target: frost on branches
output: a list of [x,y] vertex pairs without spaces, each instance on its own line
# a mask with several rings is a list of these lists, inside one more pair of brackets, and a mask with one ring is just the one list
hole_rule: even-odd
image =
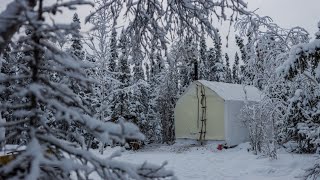
[[[242,112],[248,117],[244,119],[249,128],[252,144],[252,149],[256,151],[260,151],[272,158],[276,157],[275,153],[278,145],[282,145],[286,142],[287,130],[290,124],[288,121],[290,118],[288,113],[290,108],[290,99],[298,88],[300,82],[305,82],[299,77],[296,81],[292,82],[288,81],[284,78],[278,76],[276,69],[289,57],[288,53],[293,46],[299,43],[309,42],[308,33],[303,29],[298,27],[288,30],[281,28],[272,22],[269,17],[261,17],[256,14],[251,17],[246,17],[237,22],[236,26],[241,30],[239,34],[247,35],[247,40],[246,44],[238,36],[237,41],[240,48],[241,56],[244,60],[244,64],[241,71],[242,83],[247,84],[253,84],[264,92],[263,100],[258,104],[251,106],[246,106]],[[293,113],[294,117],[297,114]]]
[[[298,86],[293,96],[289,100],[289,111],[288,124],[289,126],[287,132],[289,135],[290,140],[297,142],[297,147],[296,151],[305,152],[315,152],[320,146],[320,126],[319,119],[320,115],[319,111],[320,103],[319,99],[320,93],[319,65],[320,59],[320,43],[318,33],[316,35],[316,39],[308,43],[302,43],[294,46],[290,51],[287,60],[276,70],[280,75],[292,81],[298,81]],[[320,30],[320,23],[319,28]]]
[[[128,24],[127,28],[128,32],[137,31],[142,34],[138,40],[138,43],[141,43],[143,48],[147,51],[150,46],[150,42],[151,36],[154,36],[153,41],[157,41],[161,46],[165,50],[168,43],[168,37],[173,38],[175,34],[181,37],[185,37],[189,34],[199,35],[200,31],[199,27],[202,26],[209,36],[214,39],[218,34],[218,30],[212,25],[214,20],[234,20],[238,14],[250,14],[246,9],[247,5],[243,0],[223,0],[193,1],[186,0],[178,1],[166,1],[148,0],[128,1],[124,2],[120,0],[105,0],[106,3],[99,9],[107,9],[108,14],[111,22],[117,22],[122,17]],[[236,12],[229,16],[226,11],[229,10]],[[93,14],[87,18],[87,22],[95,15]],[[120,16],[120,12],[124,12],[124,16]],[[215,19],[211,17],[218,17]]]
[[[277,70],[278,74],[292,81],[295,81],[303,78],[304,79],[297,84],[299,85],[294,94],[290,99],[288,121],[287,119],[288,128],[285,132],[289,141],[294,143],[294,151],[302,153],[315,153],[319,154],[320,148],[320,124],[319,120],[320,116],[320,77],[319,72],[320,68],[319,64],[320,60],[320,21],[318,25],[319,30],[316,34],[316,39],[310,42],[302,43],[295,45],[290,51],[287,60]],[[319,164],[320,164],[319,159],[313,167],[306,170],[304,177],[305,179],[318,177],[320,173]]]

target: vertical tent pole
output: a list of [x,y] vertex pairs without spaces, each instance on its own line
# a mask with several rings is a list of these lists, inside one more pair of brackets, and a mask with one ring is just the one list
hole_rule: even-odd
[[202,84],[201,87],[201,102],[200,100],[202,113],[201,116],[201,129],[199,133],[200,133],[199,140],[201,144],[202,145],[205,140],[206,134],[206,110],[207,106],[206,99],[205,88]]
[[198,89],[199,86],[200,85],[196,84],[196,88],[197,100],[197,129],[199,129],[199,102]]

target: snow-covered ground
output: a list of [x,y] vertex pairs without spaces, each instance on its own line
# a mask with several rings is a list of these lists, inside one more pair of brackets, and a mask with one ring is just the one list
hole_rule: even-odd
[[[298,178],[303,173],[306,168],[310,167],[317,157],[314,155],[298,154],[288,153],[284,150],[280,150],[278,153],[278,159],[273,160],[255,155],[247,151],[249,144],[245,143],[231,149],[216,150],[219,142],[212,142],[203,146],[197,145],[191,142],[178,142],[172,145],[157,145],[159,144],[148,145],[137,151],[124,151],[119,159],[130,163],[141,164],[146,161],[156,164],[161,164],[165,161],[169,162],[166,168],[174,171],[177,178],[181,180],[263,180],[267,179],[274,180],[290,180]],[[121,149],[118,147],[113,148],[108,147],[102,156],[97,150],[93,152],[98,156],[107,157],[115,151]],[[7,151],[13,148],[15,146],[6,146]],[[97,178],[94,174],[91,178],[96,180]],[[22,146],[20,150],[25,149]],[[1,154],[5,154],[5,152],[1,152]]]
[[[250,146],[246,143],[234,148],[220,151],[216,149],[218,143],[216,142],[209,143],[204,146],[193,145],[189,143],[179,142],[173,145],[150,145],[138,151],[125,151],[119,159],[132,163],[142,163],[145,161],[160,164],[165,161],[168,161],[166,168],[171,169],[175,172],[176,177],[181,180],[253,180],[262,180],[266,179],[277,180],[289,180],[297,178],[303,173],[305,168],[309,167],[316,158],[314,155],[304,155],[288,153],[282,150],[278,153],[278,160],[272,160],[254,155],[246,149]],[[106,156],[118,148],[108,148],[104,154]]]

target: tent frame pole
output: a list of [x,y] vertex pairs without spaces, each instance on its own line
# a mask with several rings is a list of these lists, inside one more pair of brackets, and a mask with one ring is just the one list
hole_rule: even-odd
[[[201,118],[201,128],[199,134],[200,132],[199,140],[202,146],[204,142],[206,137],[206,123],[207,119],[206,115],[207,103],[205,91],[205,88],[202,84],[201,86],[201,92],[200,90],[201,96],[201,101],[200,99],[201,107],[201,113],[202,111]],[[198,104],[199,106],[199,103]]]
[[200,117],[199,110],[200,106],[199,103],[200,105],[199,96],[199,86],[200,85],[196,84],[196,88],[197,100],[197,129],[199,129],[199,115]]

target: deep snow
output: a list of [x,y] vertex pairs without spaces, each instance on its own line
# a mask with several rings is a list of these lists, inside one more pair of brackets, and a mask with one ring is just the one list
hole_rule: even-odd
[[[142,163],[146,161],[157,164],[160,164],[165,161],[168,161],[166,168],[173,170],[177,178],[181,180],[262,180],[266,179],[277,180],[287,180],[295,179],[301,175],[307,167],[311,166],[316,157],[315,155],[297,154],[288,153],[284,150],[280,150],[278,153],[278,159],[274,160],[270,160],[269,158],[259,156],[247,151],[249,145],[248,143],[242,144],[237,147],[230,149],[225,149],[221,151],[217,150],[218,142],[211,142],[204,146],[193,145],[189,142],[178,142],[173,145],[149,145],[144,148],[137,151],[125,151],[119,159],[132,163]],[[107,156],[114,151],[120,148],[107,148],[103,156]]]

